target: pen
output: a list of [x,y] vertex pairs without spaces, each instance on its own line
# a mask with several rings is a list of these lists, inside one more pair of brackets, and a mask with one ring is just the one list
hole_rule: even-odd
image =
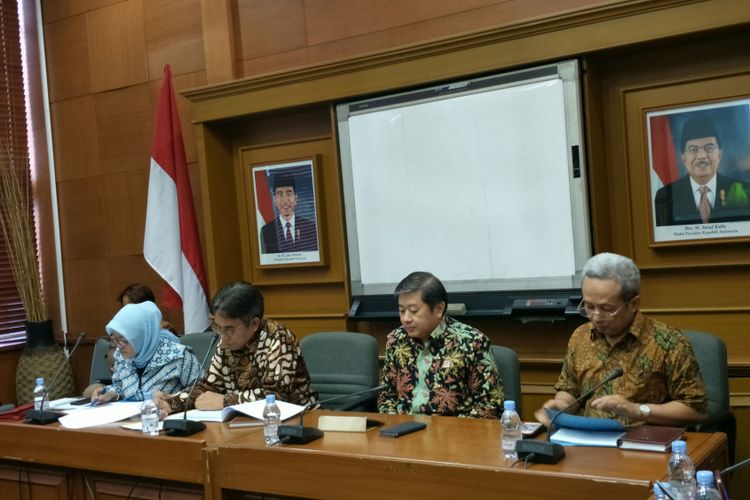
[[230,423],[229,426],[231,428],[255,427],[259,427],[263,426],[263,421],[257,421],[259,422],[246,422]]

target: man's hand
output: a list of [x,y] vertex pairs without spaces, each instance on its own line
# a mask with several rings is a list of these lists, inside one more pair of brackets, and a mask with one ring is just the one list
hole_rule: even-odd
[[619,395],[608,395],[594,399],[591,403],[591,407],[599,411],[606,411],[611,412],[621,417],[625,417],[629,421],[636,421],[641,420],[639,405],[630,401]]
[[223,409],[224,405],[224,395],[214,392],[203,392],[195,401],[195,408],[201,410],[218,410]]
[[551,399],[545,402],[541,408],[537,410],[534,414],[537,421],[542,423],[547,427],[549,427],[550,419],[547,414],[546,409],[551,409],[559,411],[564,409],[569,403],[561,399],[554,398],[556,399]]

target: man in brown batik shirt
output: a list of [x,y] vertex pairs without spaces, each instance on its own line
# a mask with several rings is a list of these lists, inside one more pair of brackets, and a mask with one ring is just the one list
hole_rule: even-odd
[[557,392],[555,398],[548,401],[534,414],[541,423],[550,424],[546,409],[561,410],[620,367],[624,375],[598,388],[587,400],[572,406],[567,412],[593,417],[615,418],[626,424],[641,422],[660,425],[684,425],[705,420],[707,409],[704,384],[690,344],[680,331],[644,315],[639,310],[640,272],[631,259],[611,253],[602,253],[591,258],[583,268],[582,301],[578,310],[591,321],[577,328],[571,336],[560,376],[555,388]]

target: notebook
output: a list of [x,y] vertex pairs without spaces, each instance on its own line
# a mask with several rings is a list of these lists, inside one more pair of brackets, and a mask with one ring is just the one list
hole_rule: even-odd
[[663,452],[671,450],[671,443],[676,440],[681,439],[684,433],[684,428],[676,427],[649,425],[642,425],[637,427],[632,428],[618,440],[618,447],[622,449]]

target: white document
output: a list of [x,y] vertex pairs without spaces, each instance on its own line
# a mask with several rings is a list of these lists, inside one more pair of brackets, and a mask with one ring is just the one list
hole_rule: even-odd
[[72,411],[59,419],[60,424],[66,428],[77,429],[107,424],[126,419],[139,414],[142,402],[136,401],[125,401],[121,402],[107,403],[95,406],[86,406],[76,410]]
[[[252,417],[262,421],[263,417],[263,410],[265,406],[265,400],[256,400],[258,401],[243,403],[227,407],[220,410],[189,410],[187,413],[187,419],[192,420],[210,422],[224,422],[229,420],[238,415],[242,415]],[[300,413],[304,410],[305,406],[293,404],[277,400],[276,403],[279,408],[282,422]],[[184,413],[180,412],[167,417],[167,419],[180,419],[184,418]]]
[[563,445],[576,446],[617,447],[617,441],[627,432],[623,431],[597,431],[581,430],[566,428],[561,428],[551,436],[550,441]]

